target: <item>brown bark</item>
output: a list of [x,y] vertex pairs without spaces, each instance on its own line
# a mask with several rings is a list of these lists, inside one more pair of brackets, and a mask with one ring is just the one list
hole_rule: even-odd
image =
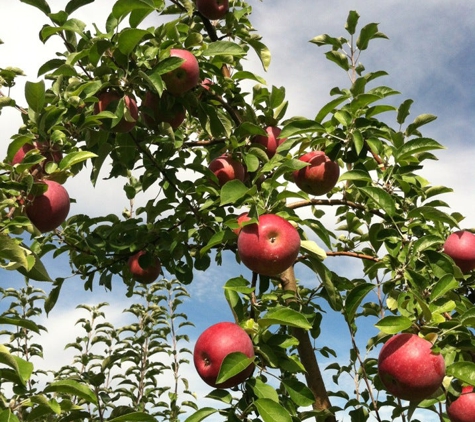
[[[301,362],[306,371],[305,376],[307,385],[312,392],[315,398],[313,409],[319,411],[324,411],[330,409],[331,405],[314,350],[308,332],[300,328],[294,328],[292,333],[300,343],[297,347]],[[280,275],[283,289],[287,291],[297,292],[297,286],[293,266]],[[325,418],[325,422],[336,422],[336,417],[332,415]]]

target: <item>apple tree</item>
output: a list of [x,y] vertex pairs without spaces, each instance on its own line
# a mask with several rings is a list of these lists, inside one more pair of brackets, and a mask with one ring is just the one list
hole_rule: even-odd
[[[74,15],[80,9],[93,6],[94,0],[69,0],[61,11],[53,11],[46,0],[19,0],[32,6],[48,22],[38,29],[42,43],[59,37],[65,48],[38,68],[39,82],[25,82],[25,105],[16,100],[15,81],[23,75],[20,68],[0,68],[0,107],[15,107],[24,122],[11,139],[1,172],[0,266],[6,271],[17,271],[25,277],[24,290],[2,285],[3,300],[11,304],[0,318],[9,339],[0,348],[1,416],[2,420],[187,421],[215,420],[267,422],[365,420],[475,420],[475,410],[461,419],[456,406],[447,414],[451,404],[470,396],[475,383],[473,294],[475,259],[474,236],[463,224],[463,217],[438,197],[451,189],[433,185],[419,174],[426,160],[433,160],[442,144],[423,135],[422,128],[436,118],[428,113],[409,120],[412,99],[395,100],[399,92],[380,83],[386,71],[367,71],[359,61],[371,44],[387,38],[375,23],[360,25],[358,12],[350,10],[342,36],[318,35],[311,40],[339,70],[349,75],[349,85],[330,89],[331,100],[311,118],[288,115],[284,87],[268,86],[263,76],[245,69],[248,58],[257,57],[265,72],[272,56],[249,20],[253,9],[242,0],[116,0],[106,22],[89,27]],[[179,372],[192,357],[184,330],[193,324],[179,309],[196,274],[223,264],[223,304],[227,303],[237,328],[252,344],[253,352],[243,353],[242,342],[230,336],[231,348],[213,364],[213,345],[226,334],[222,332],[200,346],[207,353],[206,370],[214,370],[208,398],[217,404],[203,407],[193,396],[194,388]],[[50,373],[32,364],[32,356],[42,356],[41,335],[45,328],[35,322],[42,312],[50,313],[71,277],[82,280],[87,291],[99,286],[113,291],[113,281],[122,280],[136,303],[127,309],[136,322],[120,328],[107,323],[105,303],[93,307],[77,304],[87,314],[78,321],[85,334],[66,346],[78,350],[74,363]],[[131,206],[122,213],[99,216],[69,212],[68,179],[88,173],[88,189],[118,179]],[[329,339],[320,336],[323,324],[331,324],[332,314],[341,316],[351,345],[345,365]],[[50,278],[46,256],[67,258],[72,274]],[[360,262],[360,271],[350,278],[333,269],[350,261]],[[319,283],[310,286],[297,275],[312,273]],[[338,389],[339,380],[352,379],[350,389]],[[335,358],[331,364],[321,368],[320,356]],[[376,330],[368,334],[362,327],[368,319]],[[159,360],[160,352],[172,357],[169,363]],[[46,294],[35,282],[49,282]],[[195,353],[196,370],[202,375],[201,363]]]

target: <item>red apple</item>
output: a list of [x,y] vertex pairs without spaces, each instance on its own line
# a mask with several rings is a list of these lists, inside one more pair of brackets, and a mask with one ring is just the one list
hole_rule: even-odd
[[461,270],[465,274],[475,269],[475,235],[470,232],[461,230],[453,233],[448,236],[444,244],[444,253],[451,257],[455,263]]
[[53,145],[49,142],[36,142],[36,140],[33,144],[27,143],[23,145],[15,154],[12,160],[13,165],[21,163],[24,158],[26,153],[36,148],[45,158],[42,164],[43,166],[50,162],[58,163],[62,160],[63,155],[60,149],[55,145]]
[[138,107],[135,98],[130,95],[122,95],[115,91],[104,91],[98,95],[98,101],[94,106],[94,113],[97,114],[104,111],[110,111],[116,114],[118,102],[123,98],[125,107],[124,111],[124,115],[118,124],[113,127],[110,127],[110,122],[103,122],[102,126],[108,130],[115,132],[125,133],[130,131],[135,127],[139,114]]
[[255,136],[252,140],[253,143],[257,143],[264,146],[267,155],[269,159],[273,157],[276,153],[278,146],[285,142],[287,138],[278,138],[281,132],[281,128],[270,126],[265,129],[268,135],[259,135]]
[[229,9],[229,0],[196,0],[196,5],[197,9],[202,15],[211,20],[215,20],[222,19],[226,14]]
[[390,338],[384,345],[379,353],[378,364],[378,371],[380,379],[388,392],[398,398],[411,401],[420,401],[428,398],[436,392],[441,385],[445,375],[445,364],[443,356],[432,351],[432,343],[427,340],[422,338],[415,334],[407,333],[401,333]]
[[168,91],[172,94],[177,95],[181,95],[198,85],[200,76],[199,75],[199,65],[195,56],[189,51],[181,49],[171,49],[170,53],[170,57],[177,57],[184,60],[182,64],[177,68],[163,75],[162,78],[166,85]]
[[143,118],[146,125],[152,129],[156,129],[161,122],[169,123],[173,130],[176,130],[183,122],[186,116],[184,107],[180,104],[174,101],[165,91],[161,98],[156,94],[151,92],[147,92],[142,105],[144,108]]
[[475,393],[472,386],[466,386],[462,388],[462,392],[460,396],[454,401],[447,405],[447,414],[451,422],[471,422],[475,421]]
[[237,180],[244,181],[246,176],[246,170],[243,164],[235,159],[229,154],[224,154],[212,160],[209,165],[209,169],[215,174],[218,179],[219,185],[222,186],[229,181],[237,179]]
[[256,223],[243,226],[239,235],[237,246],[239,256],[242,262],[252,271],[262,275],[271,276],[276,276],[294,264],[299,252],[300,246],[300,237],[298,232],[294,226],[282,217],[272,214],[265,214],[260,216],[257,225]]
[[300,160],[306,163],[309,163],[309,165],[299,170],[293,171],[293,177],[294,181],[301,190],[312,195],[323,195],[331,191],[336,184],[340,175],[340,171],[338,163],[330,160],[323,151],[312,151],[301,156]]
[[250,219],[250,217],[248,217],[248,213],[246,212],[244,212],[237,217],[236,221],[239,227],[238,227],[232,230],[237,236],[241,232],[242,226],[242,222],[249,221]]
[[41,183],[47,184],[47,189],[45,193],[34,197],[31,202],[26,208],[26,214],[37,229],[43,233],[53,230],[60,226],[65,221],[70,209],[70,201],[69,196],[65,188],[60,184],[54,181],[48,180],[43,180]]
[[[137,281],[145,284],[149,284],[153,282],[157,279],[161,272],[161,266],[158,257],[154,256],[150,256],[146,251],[143,250],[138,252],[131,256],[128,260],[128,267],[133,279]],[[149,255],[148,257],[145,255]]]
[[220,384],[216,384],[217,379],[222,363],[226,356],[232,353],[239,352],[250,358],[254,358],[254,349],[253,344],[249,336],[239,325],[229,322],[220,322],[209,327],[200,335],[195,345],[193,354],[194,364],[199,376],[209,385],[215,388],[230,388],[239,385],[252,375],[254,368],[254,364],[250,365],[241,372]]

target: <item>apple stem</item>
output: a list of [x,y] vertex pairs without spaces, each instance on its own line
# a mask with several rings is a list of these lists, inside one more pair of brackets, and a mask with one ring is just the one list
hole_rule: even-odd
[[[314,348],[311,342],[308,332],[301,328],[294,327],[292,333],[297,339],[299,343],[297,347],[301,362],[305,369],[305,378],[308,386],[315,397],[315,401],[312,406],[315,410],[320,411],[330,410],[331,405],[315,353]],[[284,290],[297,293],[297,284],[293,267],[292,265],[279,276]],[[323,420],[326,422],[336,422],[335,415],[329,415]],[[316,415],[316,421],[322,420]]]

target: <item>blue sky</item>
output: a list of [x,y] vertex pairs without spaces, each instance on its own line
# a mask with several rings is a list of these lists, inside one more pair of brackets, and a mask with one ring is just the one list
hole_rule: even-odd
[[[394,99],[396,105],[408,98],[414,99],[410,119],[422,113],[436,114],[439,119],[423,128],[424,135],[440,141],[447,149],[438,153],[439,160],[429,163],[422,174],[434,185],[442,184],[453,188],[455,192],[444,197],[453,210],[467,216],[462,226],[466,228],[475,227],[475,191],[472,184],[475,179],[475,81],[473,43],[475,36],[475,5],[474,1],[421,0],[416,2],[365,0],[326,2],[311,0],[292,2],[280,0],[251,0],[254,10],[251,21],[271,50],[273,58],[269,72],[265,75],[255,57],[249,60],[249,69],[261,74],[270,85],[285,86],[290,105],[287,116],[300,115],[313,118],[321,107],[330,100],[329,92],[332,87],[350,85],[346,74],[324,58],[325,48],[308,43],[311,38],[324,33],[336,36],[344,35],[343,27],[349,10],[358,10],[361,25],[377,21],[380,29],[390,40],[374,40],[360,59],[368,71],[386,70],[390,75],[377,81],[398,90],[402,94]],[[13,66],[24,69],[28,77],[19,80],[11,95],[21,102],[24,81],[36,81],[36,69],[64,47],[55,42],[40,44],[37,34],[45,20],[39,11],[18,1],[9,0],[8,10],[3,6],[0,38],[6,44],[0,45],[0,67]],[[79,315],[74,309],[77,303],[97,303],[104,300],[114,304],[111,311],[116,322],[122,319],[119,310],[126,306],[120,279],[114,281],[114,292],[106,292],[96,285],[93,292],[83,292],[81,279],[72,279],[67,283],[57,306],[45,323],[51,334],[45,345],[47,362],[57,362],[69,359],[61,347],[72,339],[58,338],[54,334],[72,325]],[[204,273],[198,273],[190,289],[193,299],[183,307],[197,328],[189,333],[193,339],[210,324],[232,318],[222,293],[222,285],[227,279],[242,274],[249,277],[249,270],[234,263],[234,258],[228,256],[223,267],[213,267]],[[117,181],[100,182],[94,192],[87,188],[85,177],[79,176],[67,182],[68,189],[77,202],[71,209],[72,213],[85,212],[97,215],[114,212],[119,214],[129,205]],[[344,329],[338,321],[340,317],[327,315],[324,319],[322,339],[341,351],[348,347],[348,341],[339,331]],[[17,130],[20,120],[17,111],[5,110],[0,117],[0,155],[4,156],[8,140]],[[76,16],[89,23],[91,15],[100,26],[114,1],[99,0]],[[360,277],[361,265],[353,260],[328,258],[328,266],[338,272],[346,271],[348,277]],[[61,260],[46,261],[52,276],[69,275],[68,263]],[[301,283],[311,285],[316,282],[314,276],[302,266],[296,270]],[[12,273],[0,271],[1,286],[17,282],[20,278]],[[189,370],[189,377],[195,383],[198,394],[205,394],[210,390]],[[49,2],[55,12],[66,1],[55,0]],[[368,320],[366,330],[371,330],[373,321]],[[331,216],[326,216],[325,223],[332,224]],[[48,284],[39,284],[43,288],[48,289]]]

